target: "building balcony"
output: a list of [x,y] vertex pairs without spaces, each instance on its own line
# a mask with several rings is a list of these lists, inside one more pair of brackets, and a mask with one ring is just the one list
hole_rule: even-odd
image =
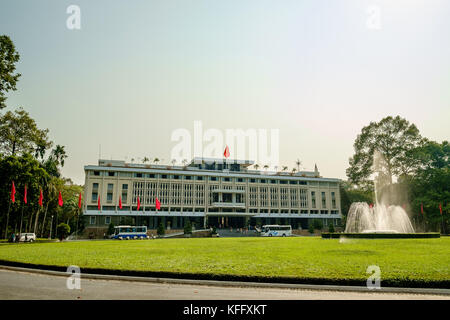
[[234,193],[245,194],[245,190],[229,189],[214,189],[216,190],[211,190],[211,193]]
[[219,208],[245,208],[245,203],[227,202],[213,202],[212,205],[212,207]]

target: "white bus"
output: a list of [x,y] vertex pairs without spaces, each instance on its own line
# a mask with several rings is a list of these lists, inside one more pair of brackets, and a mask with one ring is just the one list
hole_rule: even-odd
[[121,240],[123,239],[127,240],[134,239],[148,239],[147,232],[147,227],[145,226],[116,226],[114,234],[110,237],[113,239],[117,239]]
[[291,225],[263,225],[261,231],[261,236],[267,236],[269,237],[276,236],[280,237],[281,236],[283,237],[292,235],[292,230]]

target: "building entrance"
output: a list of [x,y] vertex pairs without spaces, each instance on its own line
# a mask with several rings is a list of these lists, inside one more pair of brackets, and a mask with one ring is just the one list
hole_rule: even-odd
[[208,220],[207,224],[212,227],[213,226],[220,229],[227,228],[244,228],[248,226],[248,220],[246,226],[246,217],[226,216],[208,216]]

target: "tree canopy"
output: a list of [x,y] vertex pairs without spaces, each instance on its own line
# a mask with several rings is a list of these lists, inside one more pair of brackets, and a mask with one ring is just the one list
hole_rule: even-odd
[[16,64],[20,58],[19,53],[15,49],[14,43],[12,41],[8,36],[4,35],[0,35],[0,110],[6,107],[5,101],[6,101],[5,93],[11,90],[16,90],[16,84],[18,79],[21,75],[19,73],[15,73],[16,68]]
[[[346,170],[350,182],[360,187],[366,187],[371,184],[369,178],[375,171],[379,172],[380,176],[386,180],[388,184],[392,184],[393,178],[408,174],[414,171],[417,166],[417,157],[414,156],[417,148],[423,146],[427,139],[422,138],[417,127],[401,117],[397,116],[394,118],[389,116],[378,122],[372,122],[367,126],[362,129],[354,144],[355,154],[349,160],[350,167]],[[378,151],[381,156],[380,161],[374,162],[374,156]]]
[[22,107],[13,112],[9,111],[0,117],[0,150],[3,154],[10,155],[29,153],[34,154],[36,158],[43,158],[47,149],[51,147],[52,143],[48,137],[48,129],[39,129],[36,123]]

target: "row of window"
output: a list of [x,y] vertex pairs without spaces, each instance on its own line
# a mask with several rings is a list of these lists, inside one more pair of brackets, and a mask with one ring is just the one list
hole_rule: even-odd
[[[337,186],[337,182],[324,182],[310,181],[310,182],[298,180],[265,179],[247,178],[219,177],[211,176],[207,178],[210,181],[215,181],[234,182],[243,183],[247,182],[247,180],[251,183],[285,184],[298,185],[325,186]],[[94,176],[101,176],[103,172],[105,176],[114,177],[118,175],[121,177],[128,177],[158,179],[156,178],[163,179],[186,180],[194,180],[201,181],[208,177],[201,176],[179,175],[157,174],[122,172],[104,171],[92,171]]]
[[[156,182],[150,182],[146,183],[140,182],[134,182],[133,203],[137,203],[138,195],[143,203],[154,204],[155,198],[159,197],[162,204],[180,204],[190,205],[195,204],[200,206],[204,204],[204,185],[180,184],[161,183],[157,193],[157,186]],[[249,198],[250,206],[268,206],[270,201],[270,206],[275,207],[299,207],[308,207],[307,190],[303,189],[282,188],[250,187]],[[113,192],[114,185],[111,183],[107,183],[107,192],[106,203],[112,203],[113,199]],[[122,184],[122,188],[121,195],[123,204],[127,202],[128,190],[128,184]],[[92,194],[92,202],[98,201],[98,183],[93,183]],[[311,190],[311,207],[316,209],[316,192]],[[326,192],[321,192],[321,202],[322,208],[327,208]],[[331,192],[331,207],[336,210],[336,197],[335,192]],[[209,203],[218,202],[212,197],[218,195],[211,192]],[[219,185],[210,185],[210,191],[218,189]],[[245,202],[245,198],[240,195],[235,196],[240,198],[238,202]],[[245,191],[245,186],[238,186],[239,190]],[[270,198],[267,194],[270,189]]]

